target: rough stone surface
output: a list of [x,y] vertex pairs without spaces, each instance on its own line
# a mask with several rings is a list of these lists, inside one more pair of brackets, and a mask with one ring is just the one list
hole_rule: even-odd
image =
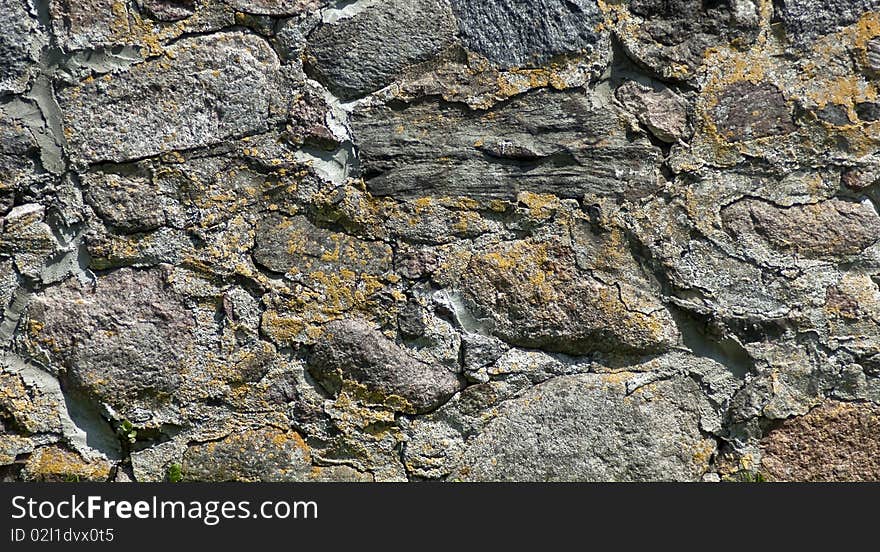
[[787,420],[771,431],[761,442],[763,468],[774,480],[785,481],[877,481],[880,476],[880,467],[877,460],[877,450],[880,445],[878,430],[880,423],[880,413],[876,405],[839,403],[831,401],[816,408],[803,416]]
[[477,318],[488,315],[490,332],[511,344],[572,354],[583,354],[593,351],[653,352],[673,346],[678,336],[674,323],[659,301],[624,284],[609,286],[595,279],[587,272],[578,270],[572,250],[552,242],[520,241],[486,247],[470,259],[466,270],[459,278],[456,287],[461,290],[466,305],[473,305]]
[[[513,480],[521,481],[697,481],[707,469],[715,444],[701,435],[699,427],[700,397],[692,395],[698,386],[688,379],[677,379],[650,385],[627,397],[626,384],[627,374],[607,376],[589,374],[555,378],[531,389],[523,395],[504,404],[498,417],[470,442],[462,457],[461,465],[453,472],[452,479],[479,481]],[[557,421],[548,425],[544,420]]]
[[[134,271],[126,269],[106,277],[92,290],[86,285],[70,282],[35,299],[31,309],[35,339],[60,357],[72,385],[130,418],[134,418],[137,410],[153,410],[168,402],[184,383],[185,361],[192,348],[194,319],[180,300],[163,292],[164,284],[161,274],[156,271]],[[147,343],[151,343],[149,351],[140,347]]]
[[667,88],[657,91],[630,81],[617,88],[616,95],[625,107],[636,114],[639,120],[655,137],[664,142],[674,143],[686,137],[688,130],[687,104],[679,97]]
[[[578,198],[587,193],[636,197],[648,194],[657,189],[656,168],[661,151],[644,139],[629,139],[623,120],[603,94],[541,92],[527,94],[493,110],[473,116],[460,106],[427,101],[400,110],[389,107],[369,108],[354,115],[353,126],[361,157],[361,165],[368,188],[374,194],[408,198],[424,194],[505,199],[515,198],[520,191],[551,193],[568,198]],[[450,132],[433,133],[436,124],[443,124]]]
[[367,393],[377,394],[379,401],[393,402],[395,398],[402,399],[400,409],[414,413],[420,413],[437,407],[454,394],[460,387],[457,377],[443,366],[430,365],[413,358],[402,348],[396,345],[364,321],[355,319],[326,324],[322,338],[315,346],[308,363],[310,372],[329,390],[336,392],[345,387],[347,380],[365,386]]
[[39,29],[34,7],[30,1],[12,0],[3,0],[0,4],[0,9],[4,15],[3,21],[0,25],[0,92],[20,93],[25,91],[31,70],[38,60],[39,42],[41,38],[41,33]]
[[195,13],[195,8],[196,0],[141,0],[136,3],[149,16],[162,21],[175,21],[189,17]]
[[[268,131],[274,99],[277,95],[278,59],[265,42],[257,37],[240,33],[224,33],[211,36],[184,39],[168,49],[167,58],[139,63],[131,71],[115,78],[109,75],[95,79],[90,77],[60,93],[59,101],[64,117],[65,130],[73,159],[80,162],[121,161],[145,157],[172,150],[214,145],[226,139]],[[139,138],[130,139],[134,132]]]
[[310,35],[308,54],[315,58],[314,70],[326,82],[330,90],[346,100],[365,95],[392,83],[408,66],[428,61],[452,44],[455,33],[454,21],[447,0],[392,0],[375,4],[352,16],[320,27]]
[[781,91],[772,85],[763,84],[755,86],[749,83],[738,82],[727,87],[721,94],[720,100],[715,108],[714,119],[720,134],[730,141],[751,140],[789,133],[795,129],[790,109]]
[[775,16],[782,21],[789,39],[796,44],[805,45],[819,37],[856,22],[867,12],[874,12],[880,10],[880,3],[876,0],[828,0],[821,2],[817,2],[809,0],[787,0],[779,3]]
[[598,29],[603,17],[595,0],[564,1],[560,0],[540,0],[526,3],[507,0],[451,0],[464,45],[468,48],[484,56],[500,67],[506,68],[542,65],[555,57],[567,54],[587,54],[597,48],[601,35]]
[[645,481],[878,480],[876,422],[880,393],[880,6],[873,1],[729,0],[417,0],[88,0],[0,1],[0,423],[0,481]]
[[752,0],[733,0],[721,2],[705,2],[697,0],[627,0],[623,2],[608,3],[607,8],[617,36],[630,56],[638,63],[654,73],[667,79],[682,79],[693,75],[699,69],[705,51],[719,44],[732,44],[746,46],[756,38],[759,30],[760,16],[759,2]]
[[814,204],[779,207],[765,201],[753,200],[744,200],[722,210],[722,218],[728,231],[733,233],[734,237],[745,238],[747,234],[756,234],[774,249],[808,258],[841,257],[856,254],[880,239],[880,218],[871,202],[850,202],[834,199]]

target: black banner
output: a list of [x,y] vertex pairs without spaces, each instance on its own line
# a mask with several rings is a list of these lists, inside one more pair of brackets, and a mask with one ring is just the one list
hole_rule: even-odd
[[474,538],[495,545],[505,544],[582,542],[611,537],[630,544],[672,542],[704,530],[720,538],[760,538],[766,543],[768,529],[786,542],[806,538],[813,542],[820,527],[838,543],[859,535],[858,530],[872,531],[874,504],[880,487],[873,485],[706,484],[702,485],[555,484],[177,484],[19,484],[0,484],[0,550],[55,549],[117,550],[144,545],[184,545],[233,547],[276,542],[291,550],[307,545],[372,549],[378,547],[431,547],[449,541],[474,543]]

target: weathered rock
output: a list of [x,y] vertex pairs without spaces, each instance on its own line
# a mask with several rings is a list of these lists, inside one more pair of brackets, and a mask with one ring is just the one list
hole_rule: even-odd
[[5,214],[12,206],[14,195],[30,181],[35,171],[34,161],[38,156],[38,149],[36,141],[28,128],[20,121],[10,116],[7,109],[0,107],[0,214]]
[[364,386],[370,400],[392,405],[397,409],[411,413],[421,413],[432,410],[447,400],[462,387],[457,376],[444,367],[425,363],[415,358],[404,349],[387,338],[365,321],[356,318],[328,323],[323,329],[324,334],[314,347],[308,362],[309,372],[330,391],[336,393],[343,389],[347,380]]
[[111,472],[111,464],[105,459],[87,460],[77,453],[54,445],[37,449],[27,460],[22,473],[22,478],[26,481],[49,482],[103,482],[108,480]]
[[880,37],[875,37],[867,42],[865,50],[865,63],[867,70],[876,75],[876,74],[880,73]]
[[757,35],[759,27],[759,16],[758,3],[752,0],[734,0],[722,2],[702,2],[698,0],[629,0],[618,4],[609,4],[617,35],[630,57],[656,74],[667,79],[686,79],[692,77],[701,64],[704,52],[719,43],[750,44]]
[[187,18],[195,13],[196,4],[196,0],[138,0],[138,4],[149,16],[162,21],[175,21]]
[[809,0],[784,0],[774,12],[774,16],[783,23],[788,39],[796,45],[805,46],[820,36],[831,33],[840,28],[854,23],[860,19],[865,13],[880,10],[880,3],[876,0],[826,0],[822,2],[816,2]]
[[855,110],[860,120],[868,122],[875,122],[880,120],[880,103],[872,102],[860,102],[855,105]]
[[655,91],[634,81],[629,81],[618,88],[615,93],[617,97],[627,109],[635,113],[641,123],[657,138],[668,143],[674,143],[685,138],[688,132],[688,124],[687,105],[683,100],[668,88],[664,88],[660,91]]
[[736,237],[743,237],[749,233],[756,234],[773,248],[779,251],[808,258],[833,259],[857,254],[880,239],[880,218],[872,205],[867,202],[854,202],[835,199],[808,205],[797,205],[789,207],[780,207],[766,201],[745,199],[726,208],[721,212],[726,228]]
[[279,16],[288,15],[294,15],[315,11],[327,4],[326,0],[223,0],[229,5],[239,11],[251,14]]
[[40,42],[44,39],[36,18],[36,9],[30,0],[1,0],[0,5],[0,10],[4,15],[3,20],[0,24],[0,92],[22,93],[26,88],[29,76],[39,57]]
[[757,85],[746,82],[737,82],[730,85],[720,92],[717,104],[713,111],[713,117],[719,133],[725,139],[732,142],[762,138],[790,133],[794,131],[795,127],[789,107],[782,92],[775,86],[765,83]]
[[612,352],[656,352],[669,348],[677,342],[678,334],[670,315],[657,299],[624,283],[606,284],[577,269],[572,250],[557,243],[525,240],[488,246],[471,256],[464,272],[454,282],[468,306],[475,309],[477,318],[488,317],[488,331],[511,344],[573,354],[584,354],[595,351]]
[[153,411],[168,403],[184,384],[194,345],[193,333],[195,322],[189,310],[175,294],[165,289],[165,284],[160,270],[144,271],[121,269],[98,279],[94,289],[75,280],[53,287],[34,298],[30,308],[32,340],[46,349],[65,367],[72,384],[98,401],[109,404],[122,418],[139,419],[138,411]]
[[213,145],[228,139],[267,131],[279,97],[277,84],[279,61],[268,44],[256,36],[236,32],[184,39],[169,47],[167,59],[150,60],[133,66],[129,72],[97,79],[87,78],[76,86],[63,90],[59,95],[72,160],[80,163],[92,163],[100,161],[122,161],[150,156],[167,151]]
[[166,219],[160,195],[148,179],[141,177],[127,177],[115,174],[90,173],[82,179],[89,188],[85,198],[106,224],[125,233],[153,231],[165,224]]
[[880,477],[880,463],[877,458],[880,447],[880,408],[872,404],[851,404],[828,401],[805,415],[786,420],[772,430],[761,440],[762,458],[762,468],[773,480],[786,481],[877,481]]
[[253,254],[256,262],[274,272],[288,273],[293,277],[308,278],[316,273],[332,274],[347,270],[356,273],[381,274],[391,268],[391,249],[383,242],[361,240],[347,235],[320,228],[314,225],[303,216],[290,217],[274,215],[262,218],[257,227],[256,242]]
[[503,403],[496,418],[468,443],[460,464],[451,475],[451,479],[478,481],[512,480],[517,481],[698,481],[709,468],[709,462],[715,450],[715,441],[702,436],[699,427],[700,411],[708,406],[697,385],[689,378],[679,377],[651,384],[628,393],[626,384],[634,374],[621,373],[612,375],[588,374],[558,377],[529,389],[522,396]]
[[560,0],[539,0],[526,3],[507,0],[453,0],[452,4],[464,44],[468,48],[484,56],[501,68],[526,67],[539,66],[560,55],[580,55],[589,54],[599,47],[603,37],[599,28],[604,19],[595,0],[564,1]]
[[309,36],[308,54],[314,58],[314,70],[335,94],[344,99],[351,99],[368,94],[393,82],[409,66],[429,60],[451,45],[455,34],[455,23],[447,0],[390,0],[371,5],[352,16],[331,24],[324,24]]
[[46,222],[46,209],[39,204],[25,204],[14,208],[4,217],[0,219],[0,256],[11,256],[19,273],[32,280],[36,281],[40,279],[51,257],[59,252],[60,247],[49,226]]
[[217,441],[191,445],[182,456],[181,475],[184,480],[211,482],[236,481],[255,482],[299,481],[305,479],[311,466],[311,459],[309,447],[296,432],[265,427],[257,429],[247,429],[237,432]]
[[[457,105],[427,101],[400,109],[383,106],[357,111],[352,122],[355,142],[359,145],[361,166],[369,189],[373,194],[401,198],[427,196],[462,196],[476,198],[514,199],[520,191],[556,194],[568,198],[579,198],[588,193],[616,197],[639,198],[657,189],[660,151],[645,139],[629,140],[624,122],[603,92],[584,93],[580,91],[561,93],[539,91],[525,95],[499,107],[476,115]],[[439,134],[435,129],[442,124],[445,131]]]
[[60,46],[67,51],[114,46],[124,44],[131,39],[129,13],[126,3],[109,0],[90,0],[78,2],[66,2],[59,0],[52,0],[49,5],[53,33]]

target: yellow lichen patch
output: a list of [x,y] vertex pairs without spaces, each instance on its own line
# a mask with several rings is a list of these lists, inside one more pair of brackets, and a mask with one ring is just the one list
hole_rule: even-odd
[[711,459],[715,452],[716,448],[715,442],[711,439],[704,439],[697,444],[692,455],[692,461],[695,467],[704,471],[705,471],[709,464]]
[[268,310],[262,315],[261,326],[261,330],[274,341],[280,343],[290,343],[298,341],[306,330],[307,324],[301,317],[295,316],[282,316],[274,310]]
[[539,220],[548,218],[560,208],[561,202],[559,198],[552,194],[537,194],[529,192],[522,192],[517,196],[517,200],[528,207],[531,216]]
[[617,371],[619,372],[604,373],[600,376],[602,380],[605,384],[618,386],[619,385],[624,385],[635,375],[631,372],[625,371]]
[[53,445],[36,450],[29,459],[24,469],[24,478],[28,480],[52,482],[69,481],[105,481],[109,478],[111,466],[108,461],[101,459],[89,461],[85,459],[77,453]]

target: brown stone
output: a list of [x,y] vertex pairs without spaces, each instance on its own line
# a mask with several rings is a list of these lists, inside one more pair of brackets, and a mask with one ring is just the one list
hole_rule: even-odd
[[872,404],[852,404],[829,401],[805,415],[787,420],[761,440],[763,469],[773,480],[790,481],[880,481],[880,407]]

